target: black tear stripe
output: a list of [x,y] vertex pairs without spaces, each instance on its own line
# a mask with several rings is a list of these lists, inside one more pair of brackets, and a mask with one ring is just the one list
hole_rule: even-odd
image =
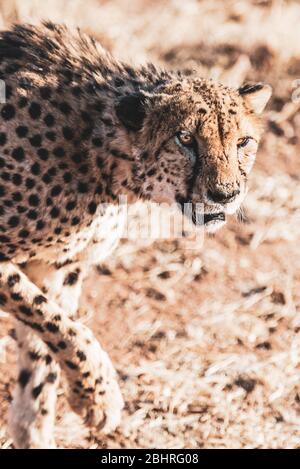
[[[180,195],[176,196],[176,200],[182,213],[184,214],[184,207],[186,203],[191,203],[192,199],[193,190],[197,179],[203,172],[203,166],[201,156],[199,153],[198,146],[195,149],[195,153],[196,159],[191,177],[187,181],[187,196],[183,197]],[[200,220],[197,220],[195,212],[194,207],[192,207],[192,212],[185,215],[190,216],[194,224],[198,225],[202,225],[204,223]]]

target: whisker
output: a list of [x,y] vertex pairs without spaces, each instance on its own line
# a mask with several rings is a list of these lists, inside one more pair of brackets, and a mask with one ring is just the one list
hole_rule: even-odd
[[247,214],[246,210],[244,206],[240,206],[237,212],[237,218],[238,222],[243,223],[249,223],[250,221],[250,220]]

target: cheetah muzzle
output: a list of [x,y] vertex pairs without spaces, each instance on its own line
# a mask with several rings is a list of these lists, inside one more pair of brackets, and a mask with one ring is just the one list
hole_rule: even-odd
[[271,94],[270,87],[264,84],[245,85],[236,90],[213,81],[162,70],[151,64],[134,68],[113,58],[94,40],[77,31],[73,33],[63,26],[45,22],[42,26],[21,25],[0,33],[0,73],[6,87],[6,100],[0,107],[0,307],[15,317],[19,359],[19,373],[10,415],[10,427],[15,447],[24,448],[53,447],[56,396],[60,370],[64,371],[69,387],[69,400],[72,408],[84,418],[87,424],[111,431],[119,424],[123,404],[115,372],[110,360],[90,330],[77,320],[78,305],[83,281],[93,265],[102,261],[117,240],[115,218],[120,216],[119,197],[126,196],[129,204],[140,200],[192,206],[191,217],[195,223],[202,223],[208,231],[214,231],[223,225],[227,216],[237,211],[247,191],[247,178],[254,162],[262,129],[260,116]]

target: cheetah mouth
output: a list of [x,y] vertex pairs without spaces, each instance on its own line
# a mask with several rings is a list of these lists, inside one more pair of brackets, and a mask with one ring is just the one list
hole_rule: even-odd
[[209,231],[213,231],[212,232],[216,230],[223,225],[226,221],[226,217],[224,212],[208,213],[200,214],[193,211],[193,213],[191,219],[194,225],[198,227],[202,226]]
[[217,213],[212,213],[204,214],[203,221],[204,225],[207,225],[213,222],[224,222],[226,221],[226,217],[224,212],[219,212]]
[[217,230],[226,223],[226,216],[225,211],[207,212],[203,204],[195,204],[190,200],[181,200],[177,201],[179,208],[185,217],[186,217],[197,227],[203,227],[209,231],[213,232]]
[[[226,222],[226,217],[224,212],[216,212],[214,213],[204,213],[202,220],[203,220],[202,225],[206,232],[213,234],[219,230]],[[199,226],[199,224],[196,219],[196,226]]]

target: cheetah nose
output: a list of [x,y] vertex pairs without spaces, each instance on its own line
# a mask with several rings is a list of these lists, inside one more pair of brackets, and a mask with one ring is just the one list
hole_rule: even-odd
[[207,195],[210,200],[217,203],[227,203],[231,202],[234,198],[240,194],[240,189],[237,189],[231,192],[226,192],[217,190],[215,191],[208,190]]

